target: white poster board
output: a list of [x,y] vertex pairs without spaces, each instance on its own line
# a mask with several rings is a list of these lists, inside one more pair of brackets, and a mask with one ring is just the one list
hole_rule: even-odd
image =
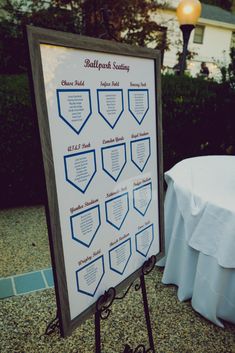
[[[39,49],[45,96],[55,184],[55,189],[58,207],[58,215],[63,261],[68,309],[68,316],[72,322],[88,310],[107,289],[117,286],[139,269],[150,256],[160,254],[161,250],[160,238],[161,228],[160,222],[159,183],[159,150],[157,125],[156,66],[156,59],[100,51],[84,48],[77,48],[40,42]],[[52,182],[47,178],[47,186]],[[61,280],[57,277],[57,287]]]

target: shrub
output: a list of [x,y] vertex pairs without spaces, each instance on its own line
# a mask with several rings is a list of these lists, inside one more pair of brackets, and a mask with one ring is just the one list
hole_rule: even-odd
[[210,154],[225,154],[234,152],[235,144],[234,136],[235,126],[234,114],[235,110],[235,91],[228,87],[228,85],[222,85],[215,82],[186,77],[164,76],[162,80],[162,102],[163,116],[164,160],[164,169],[167,170],[179,161],[185,158]]
[[0,134],[0,138],[1,142],[0,146],[1,164],[0,168],[1,184],[1,190],[0,207],[6,207],[30,204],[41,203],[45,201],[44,182],[41,153],[36,119],[31,104],[28,81],[26,75],[18,75],[6,76],[2,75],[0,78],[0,119],[1,123]]

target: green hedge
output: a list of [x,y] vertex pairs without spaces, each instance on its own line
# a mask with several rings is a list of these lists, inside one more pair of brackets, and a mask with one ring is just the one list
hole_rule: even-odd
[[[182,159],[189,157],[208,154],[219,154],[234,153],[235,140],[234,142],[235,122],[234,116],[235,108],[235,92],[225,85],[221,85],[214,82],[184,77],[162,76],[162,83],[163,134],[164,142],[163,154],[164,158],[164,169],[166,170]],[[0,119],[1,123],[0,136],[1,142],[0,146],[1,164],[0,168],[1,190],[0,207],[6,207],[41,203],[45,203],[45,188],[37,120],[31,104],[29,85],[26,75],[13,75],[11,76],[0,76]]]
[[185,158],[203,155],[214,154],[223,154],[234,153],[235,141],[235,120],[234,116],[235,108],[235,91],[231,89],[228,85],[222,85],[215,82],[186,77],[164,76],[162,82],[162,88],[164,144],[164,169],[167,170],[179,161]]
[[6,207],[22,205],[26,205],[45,202],[45,193],[43,168],[37,124],[31,103],[29,85],[26,75],[20,75],[4,76],[0,76],[0,119],[1,123],[0,134],[0,149],[1,163],[0,167],[1,189],[0,207]]

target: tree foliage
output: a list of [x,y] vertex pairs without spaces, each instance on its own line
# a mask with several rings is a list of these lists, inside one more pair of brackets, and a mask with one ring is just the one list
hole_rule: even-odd
[[235,89],[235,48],[233,47],[230,52],[230,57],[231,61],[228,67],[228,73],[230,86]]
[[49,1],[41,0],[28,1],[22,0],[4,0],[0,10],[3,14],[0,24],[0,30],[2,34],[2,38],[0,41],[0,59],[3,64],[0,70],[0,73],[18,73],[24,71],[25,66],[25,47],[23,41],[23,27],[28,24],[53,29],[86,35],[93,37],[99,37],[105,39],[113,39],[130,44],[144,46],[151,43],[152,47],[156,47],[163,51],[167,47],[166,34],[166,30],[151,19],[151,13],[156,12],[160,6],[153,0],[53,0]]
[[235,89],[235,49],[233,46],[230,51],[230,62],[228,66],[224,66],[220,67],[220,69],[222,77],[222,81],[224,84],[228,84],[231,88]]
[[[164,30],[161,26],[151,19],[151,14],[157,11],[159,7],[155,1],[145,0],[130,0],[132,1],[121,0],[117,1],[109,0],[104,1],[100,0],[93,1],[85,0],[82,5],[84,17],[83,28],[84,33],[94,37],[96,33],[99,36],[106,36],[110,34],[105,31],[106,14],[110,17],[110,33],[119,40],[130,44],[134,44],[142,46],[153,42],[158,41],[158,46],[162,45],[161,41]],[[99,9],[103,10],[101,13]]]
[[203,4],[204,3],[220,7],[228,11],[230,11],[232,6],[232,0],[203,0]]

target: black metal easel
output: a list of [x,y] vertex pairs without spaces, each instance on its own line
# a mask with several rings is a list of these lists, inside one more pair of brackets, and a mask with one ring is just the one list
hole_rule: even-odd
[[[123,353],[156,353],[154,346],[154,343],[150,318],[145,280],[145,275],[149,274],[153,269],[156,263],[156,256],[153,255],[144,263],[141,269],[141,273],[137,283],[132,282],[126,290],[123,295],[119,296],[116,295],[116,289],[112,287],[107,290],[102,296],[100,296],[96,303],[95,322],[95,353],[101,353],[101,334],[100,330],[101,326],[101,320],[109,319],[108,318],[111,312],[111,306],[115,300],[120,300],[124,299],[132,287],[137,291],[141,289],[142,293],[142,297],[146,322],[147,334],[148,332],[149,347],[146,348],[144,344],[139,344],[136,348],[131,348],[127,342],[124,347]],[[56,317],[49,323],[45,331],[44,335],[48,336],[55,333],[60,331],[58,313],[57,313]]]
[[[145,275],[149,274],[155,266],[156,260],[156,256],[151,256],[143,265],[141,270],[141,274],[139,278],[139,283],[136,283],[134,287],[136,291],[141,289],[145,316],[149,342],[149,348],[146,348],[144,344],[139,344],[136,348],[132,348],[126,342],[123,353],[155,353],[154,343],[153,338],[150,317],[147,296],[146,288],[145,283]],[[101,336],[100,332],[101,320],[104,320],[108,318],[111,312],[111,306],[115,300],[120,300],[125,298],[134,283],[133,281],[122,296],[117,296],[115,288],[111,287],[98,299],[96,303],[95,322],[95,353],[101,353]]]

